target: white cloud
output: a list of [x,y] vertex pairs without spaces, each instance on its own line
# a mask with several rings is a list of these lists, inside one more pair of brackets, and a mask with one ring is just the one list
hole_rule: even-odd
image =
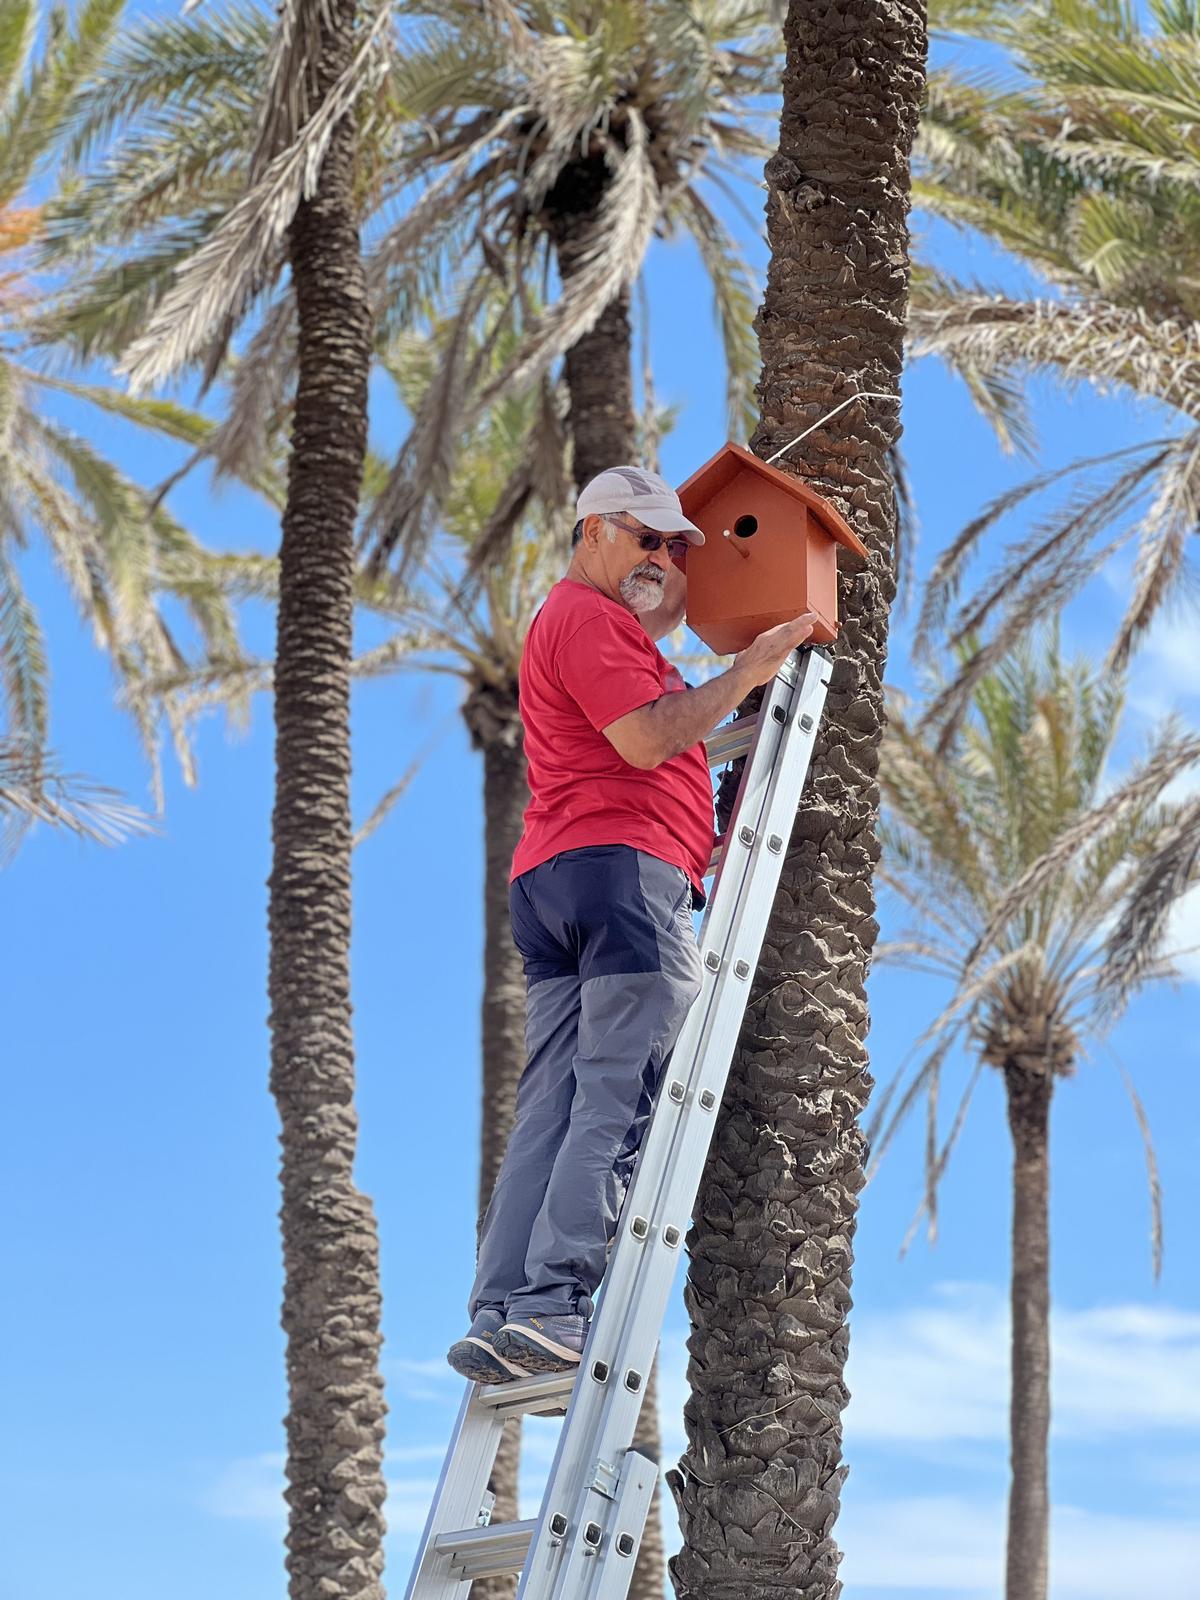
[[[1005,1298],[993,1287],[943,1284],[927,1306],[861,1317],[853,1327],[848,1375],[852,1398],[846,1421],[848,1440],[901,1444],[1004,1439],[1007,1431],[1009,1335]],[[1052,1313],[1052,1381],[1054,1434],[1063,1438],[1121,1437],[1150,1430],[1200,1430],[1200,1315],[1151,1305],[1122,1305]]]
[[389,1358],[382,1364],[388,1389],[394,1397],[413,1402],[436,1402],[457,1406],[461,1400],[463,1381],[447,1364],[444,1358],[427,1359]]
[[[914,1591],[961,1600],[993,1600],[1002,1585],[1004,1505],[993,1493],[1007,1431],[1008,1333],[1005,1297],[991,1285],[942,1284],[923,1305],[856,1317],[848,1375],[853,1398],[846,1419],[848,1460],[875,1448],[868,1493],[851,1477],[838,1525],[847,1600],[878,1590]],[[1053,1411],[1056,1438],[1105,1442],[1129,1492],[1128,1502],[1156,1506],[1161,1516],[1110,1516],[1092,1508],[1056,1506],[1052,1538],[1052,1584],[1055,1600],[1125,1600],[1134,1589],[1160,1600],[1200,1600],[1200,1523],[1193,1514],[1200,1477],[1200,1314],[1152,1304],[1129,1303],[1056,1312],[1053,1319]],[[453,1413],[405,1429],[393,1411],[397,1441],[387,1453],[389,1560],[402,1581],[425,1523]],[[283,1456],[274,1452],[235,1461],[224,1470],[204,1500],[213,1515],[261,1521],[283,1532]],[[674,1328],[661,1341],[659,1378],[663,1466],[672,1466],[684,1449],[682,1414],[686,1391],[686,1338]],[[987,1474],[987,1493],[892,1497],[878,1490],[890,1472],[885,1463],[904,1460],[897,1483],[909,1484],[914,1474],[964,1470],[970,1445]],[[522,1515],[534,1514],[559,1432],[556,1421],[528,1418],[523,1452]],[[402,1374],[411,1398],[457,1402],[460,1384],[435,1361],[389,1362],[394,1403]],[[671,1498],[663,1495],[667,1549],[680,1544]]]
[[1194,982],[1200,982],[1200,889],[1194,889],[1179,902],[1171,915],[1167,951],[1184,977]]
[[[848,1597],[874,1589],[952,1592],[956,1600],[990,1600],[1002,1587],[1005,1510],[1003,1501],[956,1496],[902,1497],[859,1501],[848,1493],[838,1532],[845,1553],[841,1573]],[[1052,1513],[1050,1563],[1054,1600],[1127,1600],[1131,1594],[1152,1594],[1156,1600],[1197,1600],[1200,1565],[1200,1525],[1167,1519],[1112,1516],[1069,1506],[1056,1506]]]
[[[229,1462],[203,1497],[204,1508],[217,1517],[263,1523],[282,1533],[286,1527],[287,1507],[283,1496],[285,1484],[285,1458],[283,1453],[265,1453]],[[404,1535],[421,1533],[437,1482],[436,1476],[388,1476],[386,1512],[389,1531]],[[441,1462],[445,1449],[445,1443],[402,1447],[388,1452],[387,1463]]]
[[405,1536],[419,1535],[424,1528],[437,1483],[437,1478],[389,1478],[387,1482],[387,1495],[385,1513],[389,1534]]
[[282,1452],[271,1452],[234,1460],[224,1467],[204,1497],[204,1505],[213,1515],[224,1518],[258,1521],[278,1525],[281,1531],[286,1523],[286,1504],[283,1498],[285,1457]]
[[1128,699],[1131,707],[1153,721],[1181,711],[1183,703],[1197,695],[1197,668],[1200,664],[1200,623],[1194,610],[1171,616],[1160,616],[1135,658],[1130,670]]

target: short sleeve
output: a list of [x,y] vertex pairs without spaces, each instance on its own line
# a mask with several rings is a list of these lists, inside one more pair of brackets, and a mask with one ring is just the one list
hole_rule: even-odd
[[600,731],[627,713],[660,698],[663,692],[654,648],[637,622],[602,613],[583,623],[560,647],[554,663],[562,687],[575,700],[594,729]]

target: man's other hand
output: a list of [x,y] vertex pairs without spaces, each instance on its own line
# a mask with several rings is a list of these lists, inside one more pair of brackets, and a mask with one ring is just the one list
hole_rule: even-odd
[[766,684],[776,675],[792,651],[810,637],[818,620],[816,613],[807,612],[790,622],[783,623],[764,631],[744,650],[735,656],[730,670],[743,678],[749,687]]
[[683,619],[686,602],[686,578],[683,570],[672,561],[665,567],[662,599],[652,611],[638,613],[638,619],[650,638],[657,641],[675,630]]

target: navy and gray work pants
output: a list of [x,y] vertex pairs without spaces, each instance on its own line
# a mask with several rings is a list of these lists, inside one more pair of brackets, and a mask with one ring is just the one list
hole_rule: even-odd
[[588,1314],[605,1266],[605,1257],[663,1068],[701,984],[701,966],[693,929],[691,884],[683,870],[627,846],[597,846],[563,852],[513,881],[510,898],[514,938],[523,958],[527,987],[527,1064],[518,1088],[514,1126],[481,1231],[470,1315],[489,1307],[511,1316]]

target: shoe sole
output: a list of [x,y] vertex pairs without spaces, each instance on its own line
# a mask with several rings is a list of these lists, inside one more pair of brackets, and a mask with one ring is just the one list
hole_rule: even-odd
[[572,1350],[534,1329],[523,1326],[505,1324],[495,1336],[495,1352],[499,1358],[518,1362],[533,1374],[559,1373],[577,1370],[581,1361],[581,1352]]
[[447,1355],[448,1362],[454,1370],[471,1381],[483,1384],[502,1384],[530,1375],[524,1367],[506,1359],[488,1341],[472,1336],[468,1336],[452,1346]]

